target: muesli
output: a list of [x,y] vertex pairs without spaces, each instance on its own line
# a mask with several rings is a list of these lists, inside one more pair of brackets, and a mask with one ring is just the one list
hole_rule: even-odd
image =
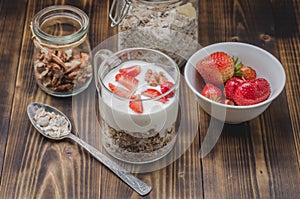
[[142,1],[133,1],[128,13],[124,19],[119,25],[119,48],[122,49],[132,47],[144,47],[156,49],[166,53],[178,63],[184,58],[188,57],[196,51],[198,47],[198,40],[196,8],[195,8],[194,4],[190,3],[183,4],[182,1],[170,3],[169,2],[163,3],[145,3]]
[[154,134],[154,136],[145,138],[132,136],[124,131],[117,131],[113,128],[106,125],[102,126],[105,128],[103,131],[105,147],[108,152],[112,154],[116,157],[129,162],[141,162],[145,163],[160,158],[165,155],[171,150],[174,145],[176,138],[175,124],[170,128],[165,130],[161,133],[157,132],[151,132],[150,134]]

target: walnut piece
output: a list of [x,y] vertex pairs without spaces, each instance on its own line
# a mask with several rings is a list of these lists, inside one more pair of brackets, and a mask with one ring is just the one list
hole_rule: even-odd
[[168,80],[163,72],[154,72],[150,69],[148,69],[145,75],[145,78],[144,78],[147,83],[149,83],[149,85],[155,87],[162,84],[164,82],[168,81]]
[[87,81],[92,77],[92,68],[90,60],[89,54],[84,52],[80,52],[80,50],[75,48],[76,49],[69,49],[62,51],[55,51],[50,49],[46,52],[42,51],[37,55],[37,59],[34,64],[35,71],[37,79],[40,83],[42,85],[48,89],[53,92],[71,92],[84,86]]

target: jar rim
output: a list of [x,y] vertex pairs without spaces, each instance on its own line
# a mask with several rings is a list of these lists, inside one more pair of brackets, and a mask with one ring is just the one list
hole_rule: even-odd
[[[84,37],[86,36],[88,30],[89,24],[89,19],[86,13],[78,8],[73,6],[65,5],[57,5],[53,6],[47,7],[38,12],[34,17],[32,21],[32,24],[33,32],[38,38],[44,42],[53,44],[62,45],[70,44],[78,41]],[[41,21],[42,20],[48,19],[57,16],[65,16],[71,18],[75,20],[80,23],[80,28],[73,33],[68,35],[61,36],[57,36],[49,34],[43,31],[40,26],[42,24]]]

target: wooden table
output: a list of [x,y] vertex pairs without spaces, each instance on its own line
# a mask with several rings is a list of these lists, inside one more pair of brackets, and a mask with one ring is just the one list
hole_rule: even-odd
[[[211,1],[199,0],[199,43],[205,46],[213,43],[225,41],[238,41],[256,45],[268,51],[277,57],[285,68],[287,79],[284,91],[262,115],[250,121],[236,125],[226,124],[218,141],[213,150],[205,158],[199,158],[199,150],[209,124],[210,118],[199,106],[194,107],[197,112],[195,120],[198,126],[195,139],[181,157],[166,167],[151,172],[134,174],[153,187],[152,192],[144,198],[299,198],[300,194],[300,108],[299,88],[300,64],[300,2],[296,0],[279,0],[275,1],[257,0],[224,1],[220,0]],[[72,110],[72,98],[58,98],[47,95],[35,83],[33,68],[33,46],[29,24],[34,15],[41,9],[54,4],[67,4],[77,6],[86,12],[90,18],[90,27],[89,36],[92,47],[117,33],[117,28],[111,28],[108,14],[110,1],[49,1],[34,1],[0,0],[0,7],[0,87],[1,91],[0,98],[0,198],[116,198],[141,198],[109,170],[72,141],[52,142],[38,134],[27,118],[26,108],[29,103],[36,101],[47,103],[57,107],[69,115],[78,110]],[[93,123],[83,121],[93,121],[88,112],[95,107],[91,102],[95,98],[92,94],[84,103],[90,108],[84,112],[76,112],[77,117],[83,124],[78,131],[78,136],[97,148],[100,137],[89,131]]]

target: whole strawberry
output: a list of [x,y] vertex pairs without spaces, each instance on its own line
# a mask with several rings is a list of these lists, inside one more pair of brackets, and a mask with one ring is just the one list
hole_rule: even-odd
[[222,91],[217,87],[212,84],[208,83],[209,84],[206,84],[202,90],[201,94],[207,98],[211,99],[212,100],[220,102],[222,95]]
[[234,75],[234,72],[235,68],[233,59],[227,54],[224,52],[214,52],[197,63],[196,68],[197,70],[205,81],[207,83],[211,83],[216,85],[220,85],[224,83]]
[[234,102],[238,105],[239,105],[243,106],[256,104],[261,102],[265,100],[270,96],[271,90],[270,85],[266,79],[262,78],[257,78],[257,79],[246,81],[239,85],[236,90],[234,96]]
[[252,67],[243,65],[243,66],[240,70],[240,71],[242,74],[242,79],[247,80],[251,80],[256,79],[256,72]]
[[235,77],[231,78],[226,82],[226,83],[224,87],[224,95],[225,95],[227,99],[232,100],[234,99],[234,95],[237,87],[242,83],[245,82],[242,79]]
[[251,80],[256,79],[256,72],[252,67],[243,65],[244,64],[238,64],[240,65],[236,65],[234,76],[240,77],[241,79],[246,80]]

